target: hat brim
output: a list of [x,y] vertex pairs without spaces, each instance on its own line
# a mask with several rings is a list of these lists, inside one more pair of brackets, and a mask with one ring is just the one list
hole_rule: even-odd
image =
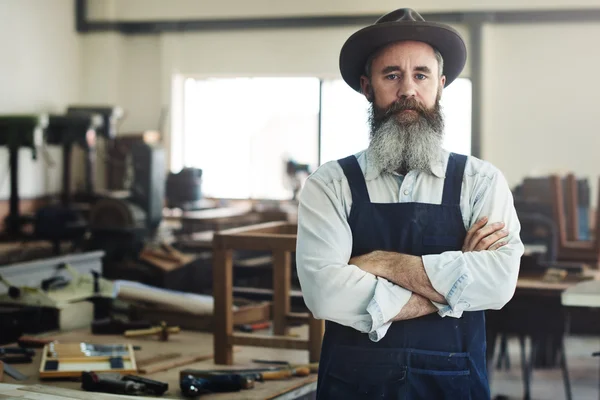
[[357,91],[361,92],[360,77],[365,73],[365,65],[370,55],[381,48],[395,42],[407,40],[425,42],[439,51],[444,61],[444,74],[446,78],[446,87],[458,77],[465,66],[467,53],[465,44],[459,33],[449,26],[432,22],[412,21],[395,22],[395,21],[372,25],[359,30],[348,39],[342,48],[340,55],[340,71],[347,84]]

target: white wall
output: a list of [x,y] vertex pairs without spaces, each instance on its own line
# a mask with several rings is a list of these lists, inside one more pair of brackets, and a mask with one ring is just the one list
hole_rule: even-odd
[[588,178],[595,189],[600,172],[600,165],[597,160],[600,143],[598,132],[598,96],[600,89],[597,70],[600,65],[600,47],[597,42],[600,35],[600,23],[526,25],[499,25],[485,27],[485,38],[483,119],[484,125],[482,142],[483,156],[503,170],[511,184],[516,184],[526,176],[572,171],[580,176]]
[[[46,112],[63,112],[68,104],[79,101],[79,42],[75,32],[72,0],[0,0],[0,48],[3,56],[0,65],[0,114],[26,114]],[[50,169],[43,159],[42,154],[38,154],[38,161],[33,161],[30,150],[21,150],[19,156],[19,191],[22,198],[36,197],[48,193],[58,193],[61,187],[61,151],[57,148],[50,148],[50,154],[56,166]],[[0,148],[0,198],[9,198],[8,150]]]

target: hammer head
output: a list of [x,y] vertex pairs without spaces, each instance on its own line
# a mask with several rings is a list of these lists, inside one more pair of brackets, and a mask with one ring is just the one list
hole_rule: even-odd
[[169,335],[168,327],[167,326],[166,322],[162,321],[160,325],[159,340],[162,341],[168,341]]

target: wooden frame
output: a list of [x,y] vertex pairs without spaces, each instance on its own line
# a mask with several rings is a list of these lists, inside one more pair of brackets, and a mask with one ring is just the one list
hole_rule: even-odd
[[[309,362],[318,362],[320,357],[321,343],[324,332],[324,321],[314,319],[310,313],[291,313],[290,301],[291,281],[291,255],[296,249],[296,224],[278,221],[236,228],[215,233],[213,239],[213,287],[215,324],[214,337],[214,348],[215,364],[233,365],[233,345],[240,345],[305,350],[309,350]],[[258,335],[233,332],[234,321],[232,308],[233,304],[233,265],[232,258],[234,250],[250,250],[273,251],[273,300],[272,305],[273,335]],[[289,322],[300,322],[309,324],[309,336],[308,340],[287,336]]]
[[[563,188],[560,176],[553,174],[550,178],[550,183],[553,200],[553,212],[557,227],[558,232],[557,261],[577,261],[592,264],[590,265],[597,269],[600,259],[600,232],[597,230],[600,225],[600,213],[596,212],[595,235],[591,240],[569,240],[569,237],[575,236],[578,224],[573,222],[569,224],[565,215],[565,202]],[[567,203],[568,207],[569,219],[574,220],[577,218],[576,211],[577,197],[575,177],[571,175],[567,179],[567,183],[569,191]],[[600,186],[598,188],[599,192],[597,209],[600,209]],[[597,183],[600,185],[600,179]]]
[[[111,354],[91,356],[84,353],[81,347],[84,343],[52,343],[44,346],[39,371],[40,379],[63,378],[76,378],[81,377],[82,372],[86,371],[105,372],[125,374],[133,374],[137,373],[137,367],[134,350],[132,344],[118,344],[122,349],[119,353],[113,356]],[[111,358],[116,357],[121,359],[122,367],[111,367]],[[55,364],[51,368],[50,364]]]

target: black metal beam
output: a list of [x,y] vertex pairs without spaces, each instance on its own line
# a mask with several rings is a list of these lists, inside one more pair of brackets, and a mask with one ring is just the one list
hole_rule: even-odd
[[471,101],[471,155],[480,158],[482,157],[482,149],[481,145],[482,141],[483,123],[482,115],[483,93],[482,61],[483,57],[483,41],[482,37],[483,21],[475,22],[474,20],[469,26],[469,39],[470,45],[468,50],[469,52],[470,73],[469,77],[471,81],[472,92]]
[[[156,34],[167,32],[268,29],[305,28],[367,25],[372,23],[379,18],[380,14],[326,16],[305,16],[250,18],[160,20],[136,21],[89,21],[87,17],[87,0],[75,0],[75,14],[77,31],[83,33],[113,31],[125,34]],[[437,13],[422,13],[424,20],[449,23],[477,24],[484,21],[500,24],[589,22],[600,22],[600,7],[592,9],[534,10],[502,11],[472,11]]]

